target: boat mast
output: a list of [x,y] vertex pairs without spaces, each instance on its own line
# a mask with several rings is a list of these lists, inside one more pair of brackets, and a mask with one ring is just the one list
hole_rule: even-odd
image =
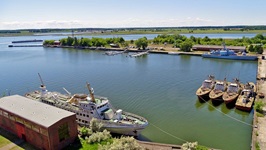
[[227,54],[228,55],[229,55],[229,51],[226,47],[225,42],[223,42],[222,45],[223,45],[223,49],[226,50]]
[[87,81],[86,85],[87,83],[87,87],[89,91],[92,102],[94,102],[95,104],[94,92],[90,86],[90,85]]
[[44,96],[47,92],[46,86],[45,86],[40,74],[38,73],[39,78],[41,82],[40,88],[41,90],[41,96],[43,99]]

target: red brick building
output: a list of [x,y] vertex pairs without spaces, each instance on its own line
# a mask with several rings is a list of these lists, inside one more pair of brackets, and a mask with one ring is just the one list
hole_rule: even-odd
[[76,117],[75,113],[74,113],[61,109],[36,101],[18,95],[9,96],[0,98],[0,127],[1,127],[15,134],[19,137],[30,143],[38,148],[42,149],[51,150],[56,150],[61,149],[73,142],[76,139],[78,134],[77,129]]

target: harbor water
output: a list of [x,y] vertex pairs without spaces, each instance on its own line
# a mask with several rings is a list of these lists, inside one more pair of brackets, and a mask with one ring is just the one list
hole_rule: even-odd
[[[10,48],[7,46],[11,41],[16,40],[39,39],[35,36],[30,37],[0,37],[0,62],[1,66],[0,79],[0,92],[6,95],[11,94],[18,94],[22,95],[29,91],[38,90],[40,83],[37,73],[41,74],[44,82],[50,91],[55,91],[64,92],[63,87],[72,93],[88,93],[85,83],[88,81],[94,89],[96,95],[108,97],[114,107],[143,116],[149,121],[149,125],[140,135],[139,139],[149,141],[173,144],[181,144],[185,141],[193,142],[197,141],[202,145],[218,149],[235,150],[246,150],[250,149],[252,127],[246,124],[252,124],[253,111],[249,113],[240,111],[233,108],[229,109],[223,103],[215,107],[210,100],[205,103],[199,102],[195,94],[204,79],[210,74],[214,75],[218,79],[224,80],[225,76],[229,82],[238,77],[243,84],[249,81],[256,82],[257,61],[243,61],[212,59],[204,58],[196,56],[187,56],[156,54],[150,54],[144,57],[132,58],[124,54],[112,56],[103,55],[103,51],[82,50],[55,48],[31,47],[14,47]],[[50,39],[60,39],[61,37],[55,37]]]

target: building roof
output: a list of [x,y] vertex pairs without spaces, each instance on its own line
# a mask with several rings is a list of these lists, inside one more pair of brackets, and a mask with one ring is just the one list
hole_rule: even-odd
[[49,104],[42,103],[38,101],[35,101],[19,95],[11,95],[13,96],[8,96],[1,98],[0,99],[0,108],[4,110],[26,119],[30,121],[40,125],[48,128],[49,127],[64,118],[71,116],[76,114],[74,113],[48,105]]
[[[191,48],[194,49],[199,49],[203,48],[212,49],[222,49],[223,47],[224,46],[210,45],[195,45]],[[244,50],[247,48],[244,46],[226,46],[226,48],[236,50]]]

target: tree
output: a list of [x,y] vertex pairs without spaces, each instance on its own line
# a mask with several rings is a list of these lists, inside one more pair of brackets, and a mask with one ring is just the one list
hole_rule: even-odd
[[74,37],[74,40],[72,44],[74,46],[78,46],[79,44],[77,37]]
[[262,34],[258,34],[253,38],[255,39],[264,40],[264,36]]
[[254,52],[254,48],[253,45],[249,45],[248,50],[250,52]]
[[142,37],[144,38],[140,38],[137,40],[135,42],[136,47],[141,48],[144,50],[145,50],[145,49],[148,45],[148,41],[146,37]]
[[263,53],[263,49],[262,45],[257,45],[254,47],[254,51],[258,53],[258,54],[262,54]]
[[68,37],[67,40],[66,44],[68,45],[66,46],[72,46],[72,45],[74,41],[74,39],[70,37]]
[[180,48],[181,52],[182,51],[188,52],[191,51],[192,46],[192,42],[188,40],[184,41],[186,42],[181,43]]

